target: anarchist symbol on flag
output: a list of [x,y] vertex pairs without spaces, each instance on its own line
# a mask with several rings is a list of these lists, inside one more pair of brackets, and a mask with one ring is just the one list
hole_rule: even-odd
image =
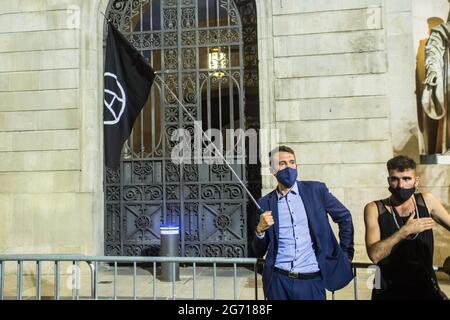
[[117,169],[120,164],[120,158],[124,142],[127,140],[131,133],[134,123],[139,115],[147,100],[155,77],[154,71],[144,58],[125,38],[111,23],[109,23],[104,78],[104,135],[105,157],[105,164],[108,168]]

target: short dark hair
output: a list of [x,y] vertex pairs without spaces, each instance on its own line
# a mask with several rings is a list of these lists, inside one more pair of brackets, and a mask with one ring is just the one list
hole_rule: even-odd
[[387,162],[387,169],[388,171],[395,170],[402,172],[409,169],[415,170],[416,168],[416,164],[414,160],[407,156],[403,155],[399,155],[391,159]]
[[273,167],[273,163],[272,162],[273,156],[277,153],[282,152],[286,152],[292,154],[295,158],[295,153],[293,149],[287,146],[283,145],[276,147],[269,152],[270,167]]

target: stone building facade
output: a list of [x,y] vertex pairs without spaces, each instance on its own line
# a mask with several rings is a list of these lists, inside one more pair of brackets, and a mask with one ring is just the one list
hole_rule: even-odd
[[[420,139],[416,95],[416,61],[421,41],[428,36],[427,19],[437,16],[446,21],[449,10],[448,0],[301,0],[256,0],[258,33],[260,129],[277,129],[279,135],[261,136],[261,153],[265,156],[275,143],[287,144],[295,148],[300,166],[300,179],[325,181],[335,195],[351,209],[355,225],[356,261],[367,261],[364,243],[363,207],[366,202],[388,195],[385,162],[394,155],[407,154],[420,162]],[[102,255],[104,250],[103,140],[102,134],[104,15],[108,8],[109,0],[0,0],[0,253],[74,253]],[[419,171],[421,177],[420,190],[433,191],[450,209],[450,169],[446,164],[420,164]],[[435,263],[439,265],[450,252],[450,235],[438,227],[436,231]],[[267,159],[262,156],[263,194],[275,186],[275,180],[268,173]]]

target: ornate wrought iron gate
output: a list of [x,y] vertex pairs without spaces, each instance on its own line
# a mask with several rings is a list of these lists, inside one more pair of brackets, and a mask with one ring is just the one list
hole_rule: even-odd
[[[105,176],[106,217],[105,222],[105,251],[107,255],[156,255],[158,250],[161,224],[176,224],[180,226],[181,256],[215,256],[238,257],[246,256],[248,248],[247,237],[248,203],[246,194],[224,164],[191,163],[177,164],[172,162],[171,154],[177,142],[170,140],[176,130],[182,128],[193,134],[195,125],[165,86],[166,83],[197,120],[202,122],[203,129],[216,129],[224,133],[226,129],[258,129],[257,94],[257,79],[256,13],[254,1],[210,0],[115,0],[110,3],[108,16],[116,26],[149,61],[165,83],[156,80],[150,97],[125,148],[120,170],[116,172],[106,171]],[[233,163],[233,168],[244,182],[249,180],[248,168],[258,176],[258,165],[250,167],[244,163]],[[250,111],[246,108],[247,88],[252,97]],[[258,191],[259,177],[253,187]]]

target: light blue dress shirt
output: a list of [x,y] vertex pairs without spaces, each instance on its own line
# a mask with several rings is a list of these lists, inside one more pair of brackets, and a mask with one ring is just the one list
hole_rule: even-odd
[[276,258],[275,267],[291,272],[308,273],[316,272],[320,270],[317,262],[309,229],[307,216],[303,201],[299,193],[297,184],[296,182],[289,192],[284,196],[277,191],[278,203],[279,225],[278,253]]

